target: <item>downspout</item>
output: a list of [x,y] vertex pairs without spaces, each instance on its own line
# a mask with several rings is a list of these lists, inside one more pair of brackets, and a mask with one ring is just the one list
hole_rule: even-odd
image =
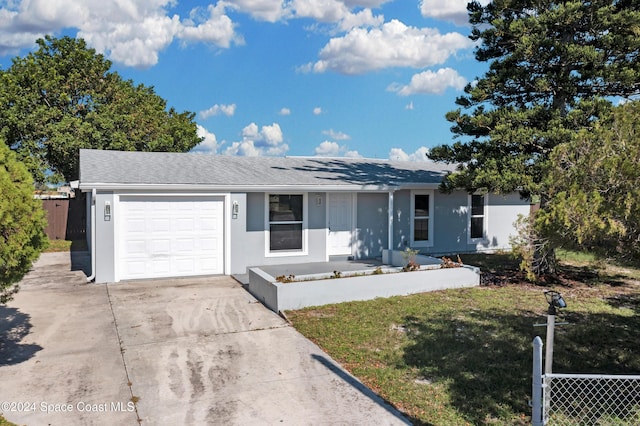
[[91,275],[87,277],[87,282],[91,282],[95,279],[96,273],[96,258],[95,254],[96,248],[96,237],[95,239],[96,231],[95,227],[96,223],[95,217],[96,217],[95,209],[96,203],[96,190],[97,189],[93,188],[91,194],[90,220],[91,222],[91,246],[90,250],[91,264]]
[[394,245],[393,236],[394,238],[394,228],[393,224],[394,220],[394,191],[389,191],[388,198],[388,249],[390,253],[393,251]]

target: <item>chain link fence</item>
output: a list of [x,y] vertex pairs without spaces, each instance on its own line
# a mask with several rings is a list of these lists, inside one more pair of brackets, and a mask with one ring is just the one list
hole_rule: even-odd
[[597,426],[640,425],[640,376],[592,375],[570,374],[554,374],[546,374],[542,377],[543,389],[543,412],[544,424],[556,426],[572,425]]
[[542,373],[542,340],[537,336],[533,342],[532,410],[532,426],[609,426],[640,425],[640,375],[605,375]]

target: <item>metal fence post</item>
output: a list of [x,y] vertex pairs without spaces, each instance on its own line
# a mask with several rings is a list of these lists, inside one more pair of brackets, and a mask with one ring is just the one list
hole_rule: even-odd
[[554,345],[555,314],[549,313],[547,317],[546,343],[545,362],[545,374],[551,374],[552,370]]
[[544,426],[543,420],[542,407],[543,402],[542,393],[542,352],[543,344],[542,339],[538,336],[536,336],[533,341],[533,367],[532,390],[532,426]]

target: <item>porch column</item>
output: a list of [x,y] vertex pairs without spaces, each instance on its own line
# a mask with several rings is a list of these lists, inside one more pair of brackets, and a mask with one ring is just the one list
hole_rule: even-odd
[[393,231],[394,209],[394,191],[389,191],[388,198],[388,250],[391,251],[393,250]]

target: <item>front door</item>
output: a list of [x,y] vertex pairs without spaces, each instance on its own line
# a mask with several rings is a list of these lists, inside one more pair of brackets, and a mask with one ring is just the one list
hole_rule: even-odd
[[353,225],[353,195],[350,193],[330,193],[328,205],[329,212],[328,219],[328,227],[329,231],[328,244],[329,255],[352,255]]

